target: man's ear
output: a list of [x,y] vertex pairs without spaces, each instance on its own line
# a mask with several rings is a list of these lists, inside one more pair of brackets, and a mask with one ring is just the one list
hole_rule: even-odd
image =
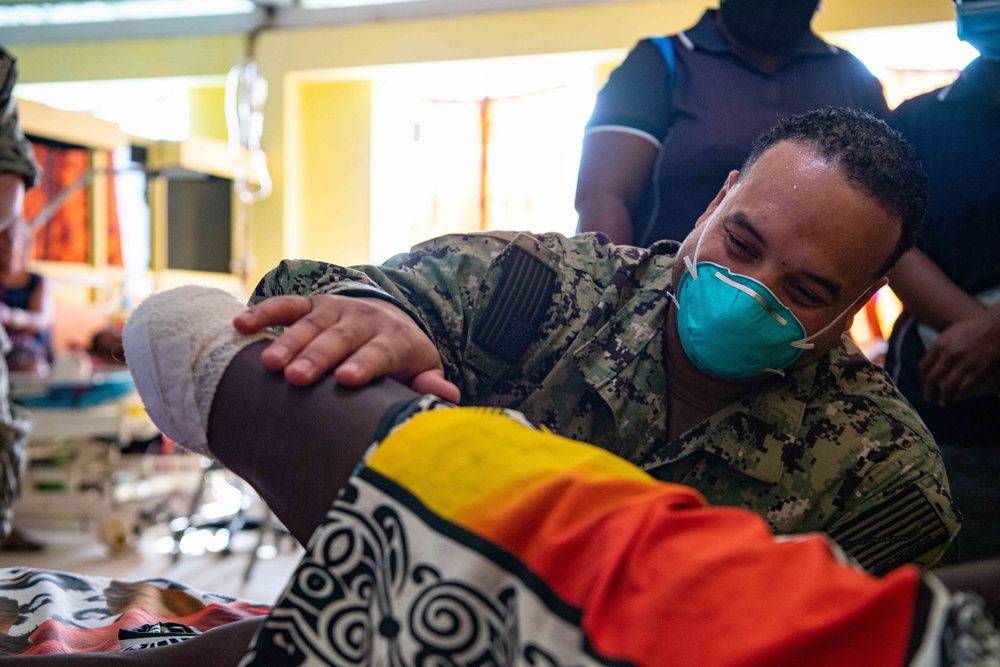
[[727,195],[735,186],[740,174],[739,170],[732,170],[729,174],[721,189],[710,203],[705,211],[697,220],[695,224],[696,228],[712,215]]
[[889,283],[888,278],[884,276],[871,285],[866,291],[854,304],[848,312],[849,315],[845,321],[844,332],[849,331],[856,315],[865,306],[878,290]]

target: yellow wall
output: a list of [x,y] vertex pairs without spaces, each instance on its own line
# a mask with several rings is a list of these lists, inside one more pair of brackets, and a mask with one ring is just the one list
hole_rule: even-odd
[[371,144],[371,82],[353,82],[320,82],[303,84],[300,89],[299,127],[302,131],[297,138],[299,169],[298,179],[285,192],[302,203],[298,213],[301,230],[298,253],[310,258],[344,264],[366,263],[369,256],[368,222],[370,218]]
[[224,100],[225,96],[225,86],[193,87],[188,92],[190,101],[191,133],[225,141],[228,140],[228,134],[225,116]]
[[[371,131],[364,111],[371,102],[364,85],[317,85],[316,81],[347,76],[336,72],[349,68],[395,64],[628,48],[643,36],[673,32],[693,24],[707,3],[699,0],[658,0],[568,7],[263,33],[256,47],[262,75],[270,81],[263,140],[275,186],[273,196],[255,206],[251,243],[259,276],[284,256],[300,254],[341,258],[356,257],[367,246],[368,183],[369,159],[361,156]],[[16,46],[23,82],[68,81],[149,77],[223,75],[244,55],[245,38],[235,35],[63,45]],[[953,20],[953,7],[947,0],[826,0],[813,26],[820,32]]]

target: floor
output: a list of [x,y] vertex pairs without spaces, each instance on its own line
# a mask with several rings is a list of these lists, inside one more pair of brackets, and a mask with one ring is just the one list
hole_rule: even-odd
[[98,538],[92,526],[67,527],[16,521],[19,528],[28,536],[46,544],[41,552],[0,552],[0,567],[24,566],[132,580],[168,578],[208,592],[228,595],[250,601],[270,604],[276,601],[304,551],[287,537],[275,548],[267,543],[259,552],[264,556],[255,562],[248,581],[244,582],[244,575],[258,540],[257,531],[238,533],[233,539],[231,553],[225,554],[212,551],[220,546],[218,536],[194,533],[186,540],[185,551],[175,561],[169,552],[172,540],[167,526],[154,526],[145,530],[134,544],[116,553]]

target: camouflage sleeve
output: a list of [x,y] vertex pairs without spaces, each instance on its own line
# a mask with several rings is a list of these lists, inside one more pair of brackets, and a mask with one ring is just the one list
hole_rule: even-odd
[[10,531],[11,508],[20,491],[20,481],[31,423],[27,415],[10,402],[8,372],[4,354],[9,350],[10,342],[5,330],[0,325],[0,539],[7,536]]
[[843,510],[833,518],[827,529],[828,534],[868,570],[881,574],[908,562],[927,568],[936,565],[954,540],[961,525],[961,518],[952,501],[942,459],[932,437],[924,430],[911,428],[882,414],[889,429],[881,435],[876,428],[866,434],[869,442],[890,442],[888,447],[872,447],[866,456],[861,457],[857,469],[849,473],[840,494]]
[[466,318],[476,301],[488,269],[495,259],[514,239],[516,233],[499,233],[444,236],[414,247],[411,251],[392,258],[380,266],[343,267],[313,260],[285,260],[261,279],[250,300],[252,305],[272,296],[323,294],[384,299],[408,313],[428,335],[440,351],[447,378],[458,385],[464,394],[473,389],[477,379],[476,370],[464,362],[468,332]]
[[14,174],[22,177],[26,188],[32,188],[40,178],[40,171],[34,159],[33,151],[20,126],[16,101],[12,94],[13,88],[17,78],[16,61],[0,48],[0,174],[7,173]]

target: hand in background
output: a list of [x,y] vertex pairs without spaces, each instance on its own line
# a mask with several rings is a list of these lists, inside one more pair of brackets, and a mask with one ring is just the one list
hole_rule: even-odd
[[401,309],[383,300],[326,295],[272,297],[247,310],[234,320],[234,325],[241,333],[250,334],[268,327],[283,326],[286,330],[261,353],[264,366],[273,371],[282,371],[289,382],[296,385],[312,384],[324,373],[333,369],[336,381],[346,386],[360,386],[380,377],[391,377],[419,393],[432,394],[456,403],[460,400],[460,392],[457,386],[445,379],[443,366],[437,348],[419,326]]
[[959,321],[947,327],[921,360],[919,369],[923,378],[924,400],[937,403],[942,407],[963,397],[970,389],[983,382],[995,383],[1000,375],[1000,306],[994,306],[973,317]]

